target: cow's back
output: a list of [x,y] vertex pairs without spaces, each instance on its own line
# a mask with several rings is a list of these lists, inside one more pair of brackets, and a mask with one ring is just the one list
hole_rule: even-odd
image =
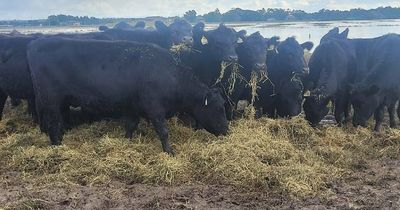
[[54,95],[72,95],[80,100],[86,97],[90,100],[99,100],[117,103],[125,99],[138,97],[145,87],[159,88],[161,95],[168,94],[168,87],[175,82],[172,72],[175,67],[173,60],[167,51],[153,45],[128,42],[92,41],[75,40],[56,38],[42,39],[33,42],[29,47],[28,54],[32,71],[32,77],[37,88],[36,92],[46,92],[48,88],[52,89]]

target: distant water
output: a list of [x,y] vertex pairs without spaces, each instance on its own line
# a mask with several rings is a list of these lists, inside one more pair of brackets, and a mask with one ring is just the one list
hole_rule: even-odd
[[[321,37],[334,27],[340,27],[341,31],[346,28],[350,28],[349,38],[370,38],[392,33],[400,33],[400,19],[395,20],[377,20],[355,21],[319,21],[297,22],[289,22],[273,23],[267,22],[229,23],[227,25],[236,29],[237,30],[247,30],[249,34],[259,31],[264,37],[279,36],[283,39],[287,37],[294,36],[300,41],[298,42],[312,41],[316,44],[318,44]],[[9,32],[15,29],[23,33],[37,33],[37,32],[54,34],[55,33],[81,33],[97,31],[97,27],[91,26],[72,26],[70,27],[26,27],[20,28],[0,27],[0,33],[4,33]],[[217,27],[219,24],[207,24],[207,29],[211,29]]]
[[[258,22],[256,23],[248,23],[226,24],[238,30],[247,30],[248,34],[250,34],[259,31],[263,36],[268,37],[275,36],[275,35],[279,36],[283,39],[291,36],[295,36],[299,42],[311,41],[318,45],[322,36],[326,34],[331,29],[334,27],[339,27],[341,31],[346,28],[350,28],[349,38],[371,38],[376,37],[390,33],[396,33],[400,34],[400,18],[395,20],[383,20],[361,21],[325,21],[295,22],[273,23]],[[216,25],[212,26],[216,28]]]

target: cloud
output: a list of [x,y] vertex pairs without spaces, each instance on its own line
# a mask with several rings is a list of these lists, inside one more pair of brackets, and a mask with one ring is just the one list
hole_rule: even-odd
[[385,1],[367,0],[271,0],[183,0],[115,0],[0,0],[0,19],[30,19],[45,18],[50,15],[55,14],[68,14],[81,16],[110,17],[138,17],[155,16],[159,15],[164,16],[172,16],[181,15],[188,10],[195,9],[200,15],[214,10],[218,8],[223,12],[227,11],[230,9],[239,7],[245,9],[278,8],[301,9],[307,11],[317,11],[323,8],[333,9],[368,8],[373,8],[381,6],[395,6],[400,7],[400,1],[389,0]]

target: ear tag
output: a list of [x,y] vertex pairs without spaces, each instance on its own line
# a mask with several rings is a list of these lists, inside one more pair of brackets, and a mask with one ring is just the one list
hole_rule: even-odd
[[306,91],[304,94],[304,97],[308,97],[311,96],[311,92],[310,91]]
[[206,37],[204,35],[201,39],[202,46],[203,45],[209,44],[208,43],[208,41]]

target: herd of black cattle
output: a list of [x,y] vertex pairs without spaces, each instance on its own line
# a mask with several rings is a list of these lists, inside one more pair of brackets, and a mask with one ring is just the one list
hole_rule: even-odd
[[[165,123],[166,118],[182,113],[193,117],[197,125],[216,135],[225,135],[228,131],[228,120],[234,120],[238,102],[247,100],[252,102],[259,116],[264,115],[271,117],[290,117],[300,115],[303,106],[306,118],[315,127],[329,112],[329,104],[333,103],[335,119],[339,125],[349,120],[351,107],[354,111],[352,124],[365,126],[368,119],[375,113],[376,131],[380,128],[386,106],[390,115],[390,126],[396,127],[395,107],[400,95],[400,35],[391,34],[371,39],[348,39],[348,28],[340,34],[338,28],[333,29],[323,37],[309,60],[305,58],[304,51],[313,49],[313,42],[300,44],[292,37],[280,42],[278,37],[264,38],[259,32],[247,36],[245,31],[236,31],[221,24],[217,29],[206,31],[203,22],[193,26],[179,18],[168,26],[157,20],[154,29],[146,29],[142,21],[134,27],[122,22],[113,28],[100,27],[98,32],[79,34],[61,34],[51,35],[37,34],[23,35],[16,32],[0,35],[0,111],[2,111],[7,98],[27,100],[29,112],[42,131],[48,134],[53,145],[61,144],[63,134],[70,125],[70,107],[78,107],[82,110],[100,115],[105,113],[123,117],[125,121],[126,137],[131,139],[141,117],[152,123],[161,140],[164,152],[174,153],[168,142],[168,133]],[[186,46],[185,50],[174,52],[170,50],[175,45]],[[256,98],[252,84],[254,74],[256,79]]]

